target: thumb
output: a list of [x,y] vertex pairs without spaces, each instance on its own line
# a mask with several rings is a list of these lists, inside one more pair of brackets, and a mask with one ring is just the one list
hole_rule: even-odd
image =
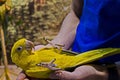
[[23,80],[27,77],[26,76],[25,74],[21,72],[18,76],[16,80]]

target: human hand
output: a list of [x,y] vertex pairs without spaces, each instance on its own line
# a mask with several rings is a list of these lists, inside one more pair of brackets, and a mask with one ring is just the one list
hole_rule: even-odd
[[53,79],[68,80],[107,80],[108,75],[105,68],[97,65],[92,66],[94,65],[84,65],[79,67],[78,67],[72,72],[65,71],[61,70],[55,71],[54,73],[50,74],[50,78]]
[[16,80],[26,80],[24,79],[31,80],[40,80],[38,78],[34,78],[26,76],[26,75],[23,71],[18,75]]
[[38,50],[45,47],[45,45],[38,45],[33,48],[36,50]]
[[26,77],[25,73],[23,71],[18,75],[16,80],[24,80]]
[[48,45],[38,45],[34,47],[35,51],[40,49],[43,48],[47,48],[54,47],[50,44],[46,44]]

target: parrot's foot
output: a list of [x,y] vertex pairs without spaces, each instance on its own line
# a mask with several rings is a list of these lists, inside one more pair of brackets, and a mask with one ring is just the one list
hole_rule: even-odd
[[55,64],[54,63],[56,59],[54,59],[49,62],[42,62],[38,64],[35,65],[45,67],[51,70],[62,70],[60,68],[56,68],[57,65]]
[[62,49],[65,45],[59,44],[54,44],[49,40],[44,37],[44,40],[48,42],[46,43],[48,43],[53,47],[58,49]]

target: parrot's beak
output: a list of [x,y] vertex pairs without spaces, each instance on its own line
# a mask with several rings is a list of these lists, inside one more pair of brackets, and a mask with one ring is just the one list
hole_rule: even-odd
[[28,40],[26,40],[26,50],[30,52],[31,55],[33,49],[34,50],[35,50],[34,47],[34,46],[33,42],[32,42]]

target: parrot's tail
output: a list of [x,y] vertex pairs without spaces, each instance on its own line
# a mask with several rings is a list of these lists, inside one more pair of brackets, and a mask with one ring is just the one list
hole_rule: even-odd
[[98,49],[89,51],[76,55],[74,61],[73,62],[75,66],[86,64],[94,61],[97,60],[110,56],[117,54],[120,54],[120,48],[100,48],[102,49]]

